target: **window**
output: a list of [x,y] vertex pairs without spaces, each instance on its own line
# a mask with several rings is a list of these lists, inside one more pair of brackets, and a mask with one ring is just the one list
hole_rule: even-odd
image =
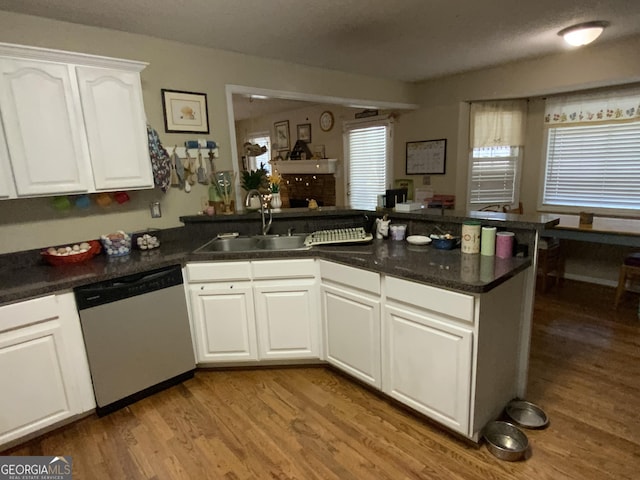
[[516,190],[519,178],[519,166],[521,162],[520,147],[503,146],[501,147],[494,147],[474,148],[472,152],[469,203],[474,204],[510,204],[517,203]]
[[472,103],[470,111],[470,147],[468,203],[472,209],[491,204],[513,204],[519,202],[519,189],[524,137],[526,110],[526,101],[522,100],[499,101]]
[[348,169],[347,180],[347,194],[349,207],[356,209],[375,210],[377,205],[377,196],[385,193],[389,180],[389,169],[392,147],[392,119],[378,117],[363,121],[349,122],[345,124],[344,142],[345,148],[345,157]]
[[248,161],[247,166],[247,170],[257,170],[262,162],[266,171],[270,174],[271,172],[271,164],[269,163],[271,159],[271,147],[269,132],[257,132],[248,134],[246,141],[253,144],[257,144],[261,146],[266,146],[267,150],[261,155],[254,157],[247,157]]
[[586,208],[608,211],[614,210],[622,212],[640,209],[640,125],[638,108],[640,104],[640,88],[551,98],[547,101],[545,117],[547,146],[542,197],[542,204],[545,208],[563,210]]

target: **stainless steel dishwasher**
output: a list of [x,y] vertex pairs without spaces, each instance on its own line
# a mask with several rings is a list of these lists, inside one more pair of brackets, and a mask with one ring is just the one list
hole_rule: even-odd
[[158,391],[192,377],[195,369],[195,362],[181,269],[179,265],[114,279],[74,289],[93,383],[98,415],[105,415]]

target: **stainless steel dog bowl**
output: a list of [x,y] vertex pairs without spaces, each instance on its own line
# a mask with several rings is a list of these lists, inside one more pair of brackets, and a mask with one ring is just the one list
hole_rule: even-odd
[[528,447],[528,439],[525,433],[510,423],[501,421],[495,421],[490,423],[484,428],[483,436],[487,443],[487,448],[493,455],[502,460],[511,461],[516,461],[523,458]]
[[548,417],[542,409],[533,403],[522,400],[513,400],[506,406],[505,411],[507,415],[515,424],[526,428],[535,429],[540,429],[546,427],[548,424]]

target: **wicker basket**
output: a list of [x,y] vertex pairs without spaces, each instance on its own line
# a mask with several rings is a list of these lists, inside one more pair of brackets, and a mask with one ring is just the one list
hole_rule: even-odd
[[48,263],[55,266],[78,263],[88,260],[98,254],[101,250],[101,245],[99,241],[93,240],[87,242],[91,247],[85,252],[69,255],[54,255],[50,254],[45,250],[41,251],[42,258]]

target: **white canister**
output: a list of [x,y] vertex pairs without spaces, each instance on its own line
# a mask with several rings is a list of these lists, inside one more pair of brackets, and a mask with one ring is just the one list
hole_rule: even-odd
[[476,254],[480,252],[481,225],[480,222],[472,221],[463,222],[462,229],[461,249],[462,253]]

